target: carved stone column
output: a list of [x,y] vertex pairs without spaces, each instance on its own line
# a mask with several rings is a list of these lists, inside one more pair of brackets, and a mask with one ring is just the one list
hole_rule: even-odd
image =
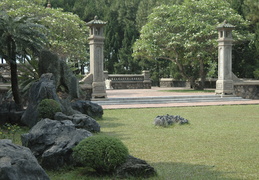
[[216,82],[216,94],[227,95],[233,95],[234,93],[234,85],[232,75],[232,44],[233,40],[232,37],[232,30],[236,27],[230,24],[228,24],[225,20],[224,22],[220,24],[217,26],[218,32],[218,79]]
[[98,20],[96,16],[93,20],[87,23],[87,27],[88,25],[90,29],[89,43],[90,47],[90,72],[93,76],[92,89],[92,100],[96,100],[100,99],[102,100],[107,98],[106,89],[103,72],[103,64],[104,54],[103,56],[104,43],[103,28],[105,25],[107,23],[100,20]]

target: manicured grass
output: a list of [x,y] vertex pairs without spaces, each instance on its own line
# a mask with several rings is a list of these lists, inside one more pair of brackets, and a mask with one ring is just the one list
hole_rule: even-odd
[[[98,121],[101,126],[101,134],[115,136],[122,140],[129,150],[130,154],[138,158],[146,160],[150,164],[156,169],[158,176],[150,179],[159,180],[175,179],[178,180],[186,179],[199,180],[216,180],[220,179],[231,180],[245,179],[252,180],[259,179],[259,105],[240,105],[238,106],[223,106],[189,107],[155,108],[104,110],[103,119]],[[47,172],[52,180],[73,180],[96,179],[116,179],[113,177],[99,177],[88,175],[90,173],[81,168],[75,169],[65,169],[58,172]],[[154,119],[157,115],[179,115],[189,120],[190,124],[186,125],[176,125],[168,128],[156,127],[152,124]]]
[[[259,114],[259,105],[245,105],[241,106],[220,106],[159,108],[137,109],[111,110],[105,110],[104,119],[100,122],[102,129],[102,133],[118,137],[126,144],[133,156],[146,160],[149,163],[157,170],[159,176],[152,179],[155,179],[215,179],[259,179]],[[189,120],[190,125],[176,125],[170,128],[155,127],[152,120],[158,115],[167,115],[165,114],[179,115]]]
[[159,91],[166,92],[173,92],[188,93],[212,93],[216,91],[214,90],[201,90],[187,89],[178,89],[176,90],[161,90]]

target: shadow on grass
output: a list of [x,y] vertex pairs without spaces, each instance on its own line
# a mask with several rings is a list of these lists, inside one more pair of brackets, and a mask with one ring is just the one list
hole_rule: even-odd
[[236,172],[224,172],[215,170],[218,169],[213,165],[210,166],[193,164],[179,163],[166,163],[162,162],[160,163],[152,163],[151,165],[156,169],[157,173],[157,177],[153,178],[156,179],[160,180],[169,179],[174,179],[195,180],[240,180],[242,179],[228,177],[227,175],[231,173],[231,174]]
[[129,136],[123,131],[117,131],[119,130],[114,131],[108,130],[111,129],[119,127],[124,126],[126,125],[122,123],[118,123],[118,118],[112,118],[106,117],[99,121],[96,121],[99,123],[101,127],[101,131],[100,135],[106,135],[118,137],[122,140],[122,139],[126,139],[127,138],[128,140]]
[[118,120],[120,119],[116,118],[104,117],[103,119],[96,121],[102,126],[100,127],[107,128],[114,128],[122,126],[123,126],[126,124],[118,123]]

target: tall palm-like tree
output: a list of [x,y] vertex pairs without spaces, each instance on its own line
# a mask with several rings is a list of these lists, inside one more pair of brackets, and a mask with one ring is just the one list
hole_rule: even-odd
[[21,98],[20,96],[18,82],[17,64],[17,60],[21,57],[33,55],[38,54],[41,49],[45,47],[47,40],[45,35],[46,29],[45,27],[37,23],[36,19],[24,16],[20,17],[13,17],[4,12],[0,12],[0,56],[4,58],[10,66],[11,74],[11,84],[13,97],[16,104],[21,108],[22,106]]

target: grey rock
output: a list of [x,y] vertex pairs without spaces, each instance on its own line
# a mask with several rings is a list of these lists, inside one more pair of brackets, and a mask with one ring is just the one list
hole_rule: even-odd
[[189,122],[188,120],[180,116],[176,115],[177,116],[171,115],[167,115],[169,114],[162,116],[157,116],[154,120],[154,124],[157,126],[164,126],[164,127],[172,125],[176,123],[183,124],[188,124]]
[[103,114],[103,110],[102,106],[99,105],[90,101],[79,100],[71,103],[72,108],[84,114],[86,114],[94,118],[96,117],[101,118]]
[[156,175],[156,173],[155,169],[151,166],[145,161],[134,157],[129,155],[125,163],[120,166],[116,169],[116,175],[121,178],[133,177],[137,177],[148,178]]
[[0,140],[0,180],[35,180],[33,179],[41,180],[49,180],[49,178],[45,171],[42,168],[38,163],[37,160],[29,149],[25,147],[13,144],[10,140]]
[[47,119],[43,119],[35,125],[28,133],[21,136],[23,146],[30,148],[33,153],[39,161],[44,168],[53,170],[64,166],[65,165],[69,165],[73,164],[72,152],[72,148],[76,146],[80,141],[87,137],[92,136],[92,133],[86,130],[82,129],[76,129],[75,125],[70,120],[60,121]]
[[38,106],[40,102],[44,99],[53,99],[59,102],[59,98],[56,92],[55,81],[54,83],[54,78],[53,74],[49,73],[45,74],[43,74],[38,82],[35,82],[32,86],[29,93],[29,98],[28,100],[29,104],[26,110],[21,119],[22,123],[30,127],[33,127],[40,119],[39,120]]
[[61,112],[57,112],[55,115],[54,119],[57,120],[61,121],[64,120],[71,120],[77,129],[78,128],[82,128],[87,130],[91,132],[100,132],[100,126],[96,121],[96,120],[87,115],[83,114],[76,114],[69,116],[66,115]]
[[56,89],[61,86],[64,87],[66,92],[70,95],[72,99],[80,97],[79,96],[79,88],[78,81],[74,74],[72,72],[68,65],[67,65],[65,61],[61,60],[57,55],[47,50],[43,50],[40,55],[39,62],[39,74],[41,75],[47,73],[51,73],[54,75],[55,79],[55,83]]

